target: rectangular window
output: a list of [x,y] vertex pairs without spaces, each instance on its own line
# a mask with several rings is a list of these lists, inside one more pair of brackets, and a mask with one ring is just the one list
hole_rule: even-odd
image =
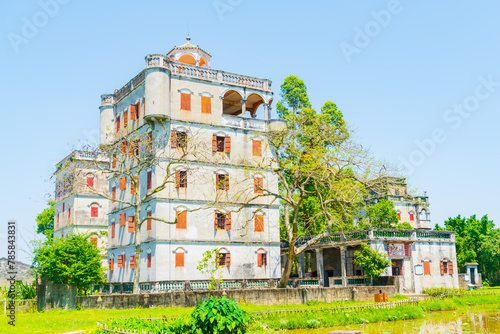
[[71,217],[71,208],[68,208],[68,221]]
[[176,187],[179,188],[187,188],[188,181],[187,178],[187,171],[176,171],[175,175],[176,179]]
[[218,265],[216,266],[223,266],[230,267],[231,263],[231,258],[230,253],[219,253],[219,258],[216,264]]
[[214,135],[213,137],[212,144],[212,151],[215,152],[221,152],[230,153],[231,151],[231,139],[230,137],[218,136]]
[[91,217],[93,218],[98,217],[98,206],[92,206],[91,209]]
[[115,259],[111,258],[109,260],[109,270],[112,271],[114,270],[114,260]]
[[119,132],[120,130],[120,116],[117,116],[116,121],[116,132]]
[[430,262],[428,261],[424,261],[423,263],[424,275],[431,275],[430,264]]
[[[151,219],[147,219],[147,230],[151,230],[152,228],[152,221]],[[152,214],[150,210],[148,213],[147,211],[147,217],[151,217],[151,213]]]
[[171,148],[186,148],[187,146],[187,134],[186,132],[176,131],[171,131]]
[[92,176],[88,176],[87,179],[87,184],[89,187],[93,187],[94,185],[94,177]]
[[115,223],[114,221],[111,225],[111,238],[115,238]]
[[441,261],[440,263],[440,267],[441,275],[447,274],[448,272],[448,262],[446,261]]
[[151,266],[151,255],[149,252],[147,255],[147,267],[150,268]]
[[201,111],[202,113],[206,113],[210,114],[211,112],[211,98],[207,96],[202,96],[201,99]]
[[136,105],[135,119],[138,120],[139,120],[139,112],[140,108],[140,104],[139,101]]
[[124,176],[122,177],[121,178],[119,184],[119,189],[122,190],[126,189],[126,177]]
[[181,110],[190,111],[191,109],[191,94],[187,93],[181,93]]
[[177,211],[176,210],[177,221],[176,228],[179,229],[186,229],[187,227],[187,211],[181,211],[183,212]]
[[228,191],[229,189],[229,176],[225,174],[216,174],[216,189],[219,190],[223,190]]
[[126,213],[121,213],[119,217],[119,226],[125,226],[126,217]]
[[263,194],[263,178],[261,177],[255,177],[254,180],[254,193],[257,194]]
[[147,174],[147,188],[149,191],[152,187],[152,171],[148,171]]
[[136,228],[135,221],[135,216],[129,216],[128,219],[128,232],[131,233],[135,233]]
[[253,156],[256,157],[261,157],[262,155],[262,142],[259,140],[253,140],[252,142],[253,152]]
[[127,149],[127,143],[128,142],[124,141],[122,142],[121,143],[121,153],[126,153]]
[[412,213],[409,214],[410,218],[410,221],[414,221],[414,214]]
[[136,265],[135,261],[136,257],[137,256],[133,255],[131,256],[130,257],[130,269],[135,269],[135,265]]
[[184,252],[178,252],[180,253],[175,253],[175,266],[178,267],[184,267]]
[[229,213],[230,214],[218,213],[219,212],[215,213],[215,229],[218,230],[218,229],[223,230],[231,230],[231,214]]
[[255,224],[254,229],[255,232],[263,232],[264,230],[264,216],[262,215],[255,215],[255,219],[254,224]]
[[65,203],[63,203],[62,210],[63,213],[65,210]]
[[263,266],[267,266],[267,254],[265,253],[258,253],[257,256],[257,263],[259,267]]
[[125,258],[121,257],[125,255],[118,255],[118,263],[117,267],[119,268],[123,268],[124,266],[124,259]]

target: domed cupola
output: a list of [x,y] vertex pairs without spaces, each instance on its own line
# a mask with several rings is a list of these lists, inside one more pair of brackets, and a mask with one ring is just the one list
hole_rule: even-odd
[[175,46],[171,51],[167,53],[167,57],[172,61],[198,66],[210,68],[210,63],[211,55],[207,52],[202,49],[197,45],[192,44],[190,41],[191,39],[189,35],[186,38],[188,42],[180,46]]

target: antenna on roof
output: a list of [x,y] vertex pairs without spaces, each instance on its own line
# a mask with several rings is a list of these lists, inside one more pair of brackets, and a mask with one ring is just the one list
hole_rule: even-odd
[[187,29],[188,34],[186,40],[189,42],[191,39],[189,32],[189,28],[188,23],[186,23]]

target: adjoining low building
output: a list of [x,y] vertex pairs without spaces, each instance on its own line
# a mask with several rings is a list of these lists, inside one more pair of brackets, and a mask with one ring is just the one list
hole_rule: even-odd
[[10,262],[14,262],[14,270],[10,270],[10,266],[8,258],[2,257],[0,260],[0,287],[4,287],[10,284],[9,281],[13,274],[11,273],[14,271],[15,273],[15,277],[16,281],[21,281],[25,283],[30,283],[34,281],[34,279],[30,265],[19,261],[10,261]]

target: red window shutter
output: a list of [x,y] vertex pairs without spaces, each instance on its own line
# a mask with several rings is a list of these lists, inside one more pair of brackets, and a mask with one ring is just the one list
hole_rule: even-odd
[[136,190],[136,188],[134,184],[134,182],[135,181],[135,183],[137,183],[137,176],[134,176],[133,182],[131,178],[130,185],[130,190],[131,194],[135,194]]
[[414,221],[414,214],[412,213],[410,213],[410,221]]
[[114,221],[111,225],[111,238],[115,238],[115,223]]
[[112,189],[112,198],[113,200],[116,199],[116,189],[114,186]]
[[128,111],[125,111],[124,114],[124,128],[127,128],[128,124]]
[[59,224],[59,217],[60,217],[58,212],[57,217],[57,224]]
[[226,215],[226,230],[229,230],[227,231],[231,230],[231,213],[230,213]]
[[424,275],[431,275],[430,266],[430,262],[428,261],[424,261],[423,263],[424,271]]
[[257,264],[260,268],[263,264],[262,261],[262,255],[263,254],[259,253],[257,255]]
[[147,267],[150,268],[151,266],[151,255],[149,252],[147,255]]
[[176,228],[179,229],[186,229],[187,227],[187,211],[181,211],[183,212],[177,211],[176,210],[177,221]]
[[263,185],[263,178],[261,177],[255,177],[254,180],[254,192],[257,194],[263,194],[263,189],[262,191]]
[[264,230],[264,216],[262,215],[255,215],[255,232],[263,232]]
[[137,108],[135,104],[131,104],[133,105],[130,105],[130,116],[131,120],[136,120],[136,114]]
[[91,217],[96,218],[94,217],[98,217],[98,206],[92,206],[91,209]]
[[397,214],[399,222],[401,219],[401,213],[398,212]]
[[129,216],[128,219],[128,232],[131,233],[135,233],[135,216]]
[[118,268],[122,268],[123,266],[123,260],[122,255],[119,255],[118,258]]
[[225,190],[228,191],[229,189],[229,175],[227,174],[225,178]]
[[131,269],[135,269],[135,260],[136,256],[135,255],[131,255],[133,256],[130,256],[130,267]]
[[94,177],[90,176],[88,177],[87,178],[87,184],[89,187],[93,187],[94,185]]
[[260,156],[262,155],[261,150],[261,141],[259,140],[253,140],[253,156],[261,157]]
[[71,208],[68,208],[68,219],[72,218],[71,217]]
[[191,94],[187,93],[181,93],[181,110],[191,111]]
[[213,152],[217,152],[217,136],[215,135],[213,135],[212,144],[212,150]]
[[231,151],[231,137],[226,137],[225,140],[225,153],[230,153]]
[[182,252],[180,253],[176,253],[175,262],[175,266],[178,267],[184,267],[184,253]]
[[176,188],[179,188],[180,186],[180,172],[178,169],[175,173],[175,176]]
[[453,274],[453,263],[454,262],[450,261],[448,263],[448,272],[449,274]]
[[211,112],[211,98],[206,96],[202,96],[201,99],[202,110],[201,111],[202,113],[206,113],[210,114]]
[[[147,230],[151,230],[152,228],[152,224],[151,226],[152,221],[151,219],[147,219]],[[147,217],[151,217],[151,213],[152,214],[150,210],[148,213],[147,211]]]
[[444,275],[444,263],[442,260],[440,263],[440,269],[441,275]]
[[176,148],[178,147],[177,138],[177,131],[173,131],[172,129],[170,138],[171,142],[171,148]]
[[232,254],[228,253],[226,255],[226,267],[230,267],[231,265],[231,255]]
[[126,215],[125,213],[121,213],[119,217],[119,225],[121,226],[125,226]]
[[121,177],[119,185],[120,190],[122,190],[126,189],[126,177],[124,176],[122,177]]
[[96,236],[92,236],[90,239],[90,241],[96,248],[97,246],[97,238]]
[[117,156],[115,152],[113,155],[112,162],[112,168],[116,168],[116,160]]
[[218,218],[219,214],[217,213],[215,213],[214,229],[217,230],[218,228]]
[[116,132],[119,132],[120,130],[120,116],[117,116],[116,121]]
[[147,174],[147,188],[149,191],[152,187],[152,171],[148,171]]
[[142,103],[143,111],[143,115],[145,115],[145,99],[144,97]]
[[114,259],[110,258],[109,261],[109,270],[112,271],[114,270]]

